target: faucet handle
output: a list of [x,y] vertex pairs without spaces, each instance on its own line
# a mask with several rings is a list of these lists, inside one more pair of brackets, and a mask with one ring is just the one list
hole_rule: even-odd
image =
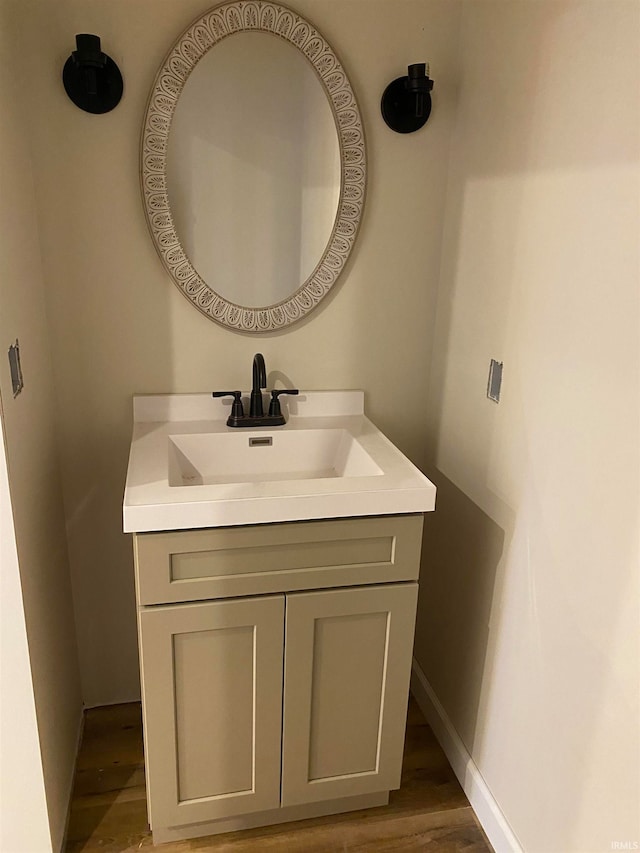
[[271,400],[269,408],[269,416],[279,417],[282,413],[279,398],[279,396],[283,394],[292,395],[299,395],[299,389],[275,389],[271,391]]
[[228,420],[244,417],[244,411],[241,396],[242,393],[239,389],[234,391],[216,391],[212,392],[212,397],[217,398],[232,396],[234,399],[232,406],[231,414]]

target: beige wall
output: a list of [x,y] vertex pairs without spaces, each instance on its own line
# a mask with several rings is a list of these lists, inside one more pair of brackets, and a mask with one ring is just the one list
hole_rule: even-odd
[[0,417],[0,850],[16,853],[51,853],[52,850],[30,662],[9,486],[2,422]]
[[[370,169],[367,206],[359,242],[339,287],[310,319],[283,333],[254,337],[225,330],[201,315],[168,279],[151,243],[141,208],[138,174],[139,135],[146,100],[158,66],[177,35],[209,5],[206,0],[62,0],[53,4],[22,1],[23,41],[31,45],[27,89],[32,106],[32,129],[57,389],[63,480],[84,695],[89,705],[135,698],[138,684],[131,543],[121,531],[121,504],[131,426],[131,397],[133,393],[205,391],[223,386],[249,388],[252,354],[263,351],[272,382],[281,371],[300,389],[364,388],[368,411],[389,436],[418,463],[423,462],[426,398],[450,129],[454,106],[454,66],[459,4],[450,0],[298,0],[290,4],[316,24],[344,62],[359,99],[367,137]],[[126,86],[123,100],[112,113],[96,117],[78,110],[66,97],[58,76],[78,32],[95,32],[122,69]],[[387,129],[379,114],[379,98],[388,81],[405,72],[407,63],[430,59],[437,86],[432,120],[423,133],[404,137]]]
[[[24,56],[13,56],[13,6],[0,5],[0,145],[1,157],[0,233],[0,394],[13,517],[41,757],[53,850],[59,849],[64,831],[82,707],[61,488],[53,424],[54,399],[33,182],[19,89],[15,84],[16,69],[24,68]],[[37,801],[41,792],[37,767],[9,764],[15,775],[33,779],[32,808],[21,813],[24,849],[41,850],[26,839],[42,829]],[[24,391],[14,400],[6,351],[18,337],[25,382]],[[24,715],[15,725],[28,725],[31,705],[27,692],[22,694],[25,706],[3,705],[3,713]],[[21,647],[17,645],[11,663],[25,690],[25,673],[18,666]],[[11,678],[9,699],[15,699],[19,683],[3,665],[2,678]],[[7,745],[3,738],[3,762],[15,758],[17,743]],[[2,798],[2,809],[13,806],[20,787],[18,782],[10,799]],[[29,741],[23,743],[22,761],[28,762]],[[23,849],[7,845],[6,850]]]
[[[640,7],[637,2],[539,2],[465,2],[462,17],[460,108],[453,142],[429,410],[429,446],[439,490],[438,511],[427,522],[433,557],[424,574],[416,651],[421,667],[523,847],[529,853],[583,853],[612,849],[612,841],[638,841],[638,479],[639,465],[638,240],[640,92]],[[485,398],[488,368],[491,357],[504,361],[503,396],[498,406]]]

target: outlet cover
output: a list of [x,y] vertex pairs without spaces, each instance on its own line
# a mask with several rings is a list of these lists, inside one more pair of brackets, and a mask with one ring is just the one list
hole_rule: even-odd
[[501,387],[503,371],[503,362],[499,362],[494,359],[491,359],[490,366],[487,390],[487,397],[497,403],[499,403],[500,399]]
[[15,344],[16,345],[11,345],[8,351],[8,355],[10,367],[10,371],[13,393],[14,398],[23,390],[24,384],[20,360],[19,343],[17,338]]

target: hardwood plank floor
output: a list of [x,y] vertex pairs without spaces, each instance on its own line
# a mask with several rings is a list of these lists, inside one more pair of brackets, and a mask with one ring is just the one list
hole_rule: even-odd
[[[478,825],[472,810],[432,732],[412,699],[410,703],[401,789],[391,793],[390,804],[380,808],[162,845],[157,848],[164,853],[187,853],[191,851],[215,851],[219,853],[258,853],[262,851],[285,851],[289,853],[387,853],[391,851],[426,851],[430,853],[490,853],[491,848]],[[140,703],[94,708],[86,712],[84,734],[78,761],[65,853],[132,853],[154,847],[147,821]]]

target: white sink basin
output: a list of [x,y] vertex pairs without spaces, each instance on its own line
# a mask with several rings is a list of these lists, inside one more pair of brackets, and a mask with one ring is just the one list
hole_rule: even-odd
[[208,394],[134,397],[134,427],[123,507],[124,532],[171,530],[329,518],[426,512],[435,508],[435,487],[364,415],[364,394],[358,390],[333,392],[304,392],[282,404],[289,421],[279,428],[236,429],[225,426],[230,406]]
[[242,429],[236,432],[169,435],[168,442],[169,486],[173,487],[203,485],[353,477],[380,476],[384,473],[347,429],[329,429],[286,431],[271,430],[267,433]]

